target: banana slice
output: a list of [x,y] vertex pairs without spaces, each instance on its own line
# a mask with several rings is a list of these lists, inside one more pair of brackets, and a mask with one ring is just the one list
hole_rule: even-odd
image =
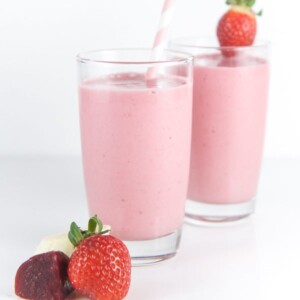
[[39,254],[44,253],[51,251],[60,251],[64,253],[68,256],[70,257],[74,251],[74,247],[71,243],[68,238],[68,233],[61,233],[43,238],[39,244],[36,249],[35,254]]
[[[39,254],[48,252],[53,251],[60,251],[66,254],[66,255],[70,257],[75,249],[74,247],[69,240],[68,235],[68,233],[61,233],[43,238],[39,244],[36,249],[35,254]],[[108,230],[110,230],[111,227],[108,225],[103,225],[103,231]],[[103,235],[107,235],[110,233],[106,233]]]

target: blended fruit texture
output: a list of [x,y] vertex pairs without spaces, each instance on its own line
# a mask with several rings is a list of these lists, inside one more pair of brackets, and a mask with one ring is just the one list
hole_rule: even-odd
[[192,141],[191,164],[188,198],[192,200],[210,204],[232,204],[250,201],[256,194],[262,157],[268,94],[269,72],[269,64],[264,60],[249,56],[241,56],[227,57],[219,55],[198,56],[195,61],[194,76],[193,131]]
[[110,224],[114,235],[124,240],[143,240],[157,238],[171,233],[180,228],[184,215],[184,209],[188,183],[192,116],[192,85],[179,78],[175,77],[159,78],[157,87],[148,87],[144,79],[144,75],[133,73],[112,75],[108,77],[85,81],[80,86],[80,109],[82,146],[85,182],[90,213],[99,215],[105,224]]

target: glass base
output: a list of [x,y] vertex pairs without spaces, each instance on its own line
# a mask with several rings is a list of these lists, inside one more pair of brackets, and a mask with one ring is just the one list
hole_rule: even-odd
[[171,258],[175,256],[178,250],[180,242],[181,236],[181,228],[171,234],[156,239],[150,240],[128,241],[124,241],[129,250],[132,262],[132,266],[140,266],[151,265]]
[[195,225],[201,225],[204,223],[219,223],[232,222],[240,220],[245,218],[251,215],[254,211],[255,204],[255,200],[254,198],[249,201],[241,203],[233,204],[209,204],[191,200],[187,200],[185,214],[185,222]]

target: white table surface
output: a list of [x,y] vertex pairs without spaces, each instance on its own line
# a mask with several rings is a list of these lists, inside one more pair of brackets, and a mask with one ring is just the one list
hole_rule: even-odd
[[[300,160],[266,160],[263,168],[256,212],[254,216],[242,222],[221,227],[196,227],[185,225],[180,251],[174,259],[152,267],[133,268],[131,289],[126,299],[131,300],[194,300],[272,300],[277,299],[292,300],[300,299]],[[14,275],[19,265],[33,254],[36,246],[43,236],[67,230],[70,222],[74,220],[81,224],[86,224],[87,215],[80,158],[0,158],[0,300],[13,299]]]

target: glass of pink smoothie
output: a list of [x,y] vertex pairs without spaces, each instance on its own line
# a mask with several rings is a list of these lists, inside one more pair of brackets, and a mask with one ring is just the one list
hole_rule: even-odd
[[194,56],[193,126],[190,175],[186,213],[187,221],[196,224],[208,221],[213,222],[220,222],[237,220],[253,214],[258,185],[263,151],[269,80],[269,62],[268,58],[269,46],[266,42],[259,42],[250,47],[219,47],[216,40],[199,38],[183,38],[171,41],[171,48],[189,53]]
[[[79,54],[78,59],[80,75],[79,90],[82,151],[85,185],[90,215],[97,214],[105,224],[111,225],[113,235],[123,240],[128,247],[134,264],[139,265],[157,262],[174,256],[179,245],[184,213],[188,183],[192,118],[192,100],[193,60],[192,56],[172,51],[165,51],[159,61],[150,61],[151,50],[136,49],[118,49],[114,50],[103,50]],[[151,73],[151,79],[147,76]]]

